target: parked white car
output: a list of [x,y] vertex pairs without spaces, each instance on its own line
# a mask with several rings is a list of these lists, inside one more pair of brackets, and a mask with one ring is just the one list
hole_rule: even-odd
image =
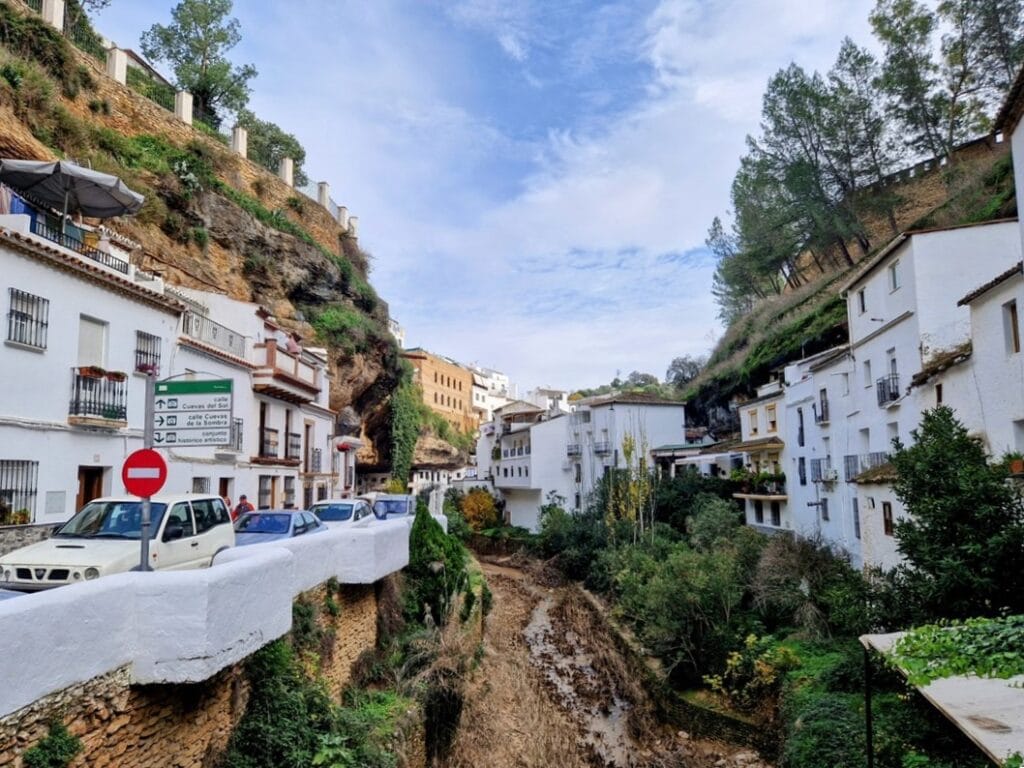
[[345,498],[316,501],[308,510],[314,514],[329,528],[356,526],[362,527],[370,523],[373,519],[373,509],[367,500],[360,498]]
[[[142,502],[136,497],[111,497],[92,500],[49,539],[16,550],[0,558],[0,588],[28,591],[37,591],[139,568]],[[157,495],[151,501],[150,568],[157,570],[177,570],[210,566],[217,553],[235,545],[234,531],[229,512],[222,499],[216,496],[195,494]]]

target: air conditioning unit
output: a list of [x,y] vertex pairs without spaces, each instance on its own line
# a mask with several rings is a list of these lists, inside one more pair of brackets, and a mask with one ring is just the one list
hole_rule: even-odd
[[833,468],[829,468],[822,471],[822,480],[825,482],[836,482],[838,479],[838,470]]

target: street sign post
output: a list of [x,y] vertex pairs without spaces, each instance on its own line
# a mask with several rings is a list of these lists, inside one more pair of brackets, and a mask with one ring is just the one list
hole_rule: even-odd
[[135,451],[126,458],[122,470],[122,481],[128,493],[141,497],[150,497],[158,492],[166,482],[167,476],[167,465],[163,457],[155,450],[144,448]]
[[152,427],[154,431],[153,441],[156,447],[198,446],[222,446],[231,444],[233,402],[232,379],[217,380],[156,381]]

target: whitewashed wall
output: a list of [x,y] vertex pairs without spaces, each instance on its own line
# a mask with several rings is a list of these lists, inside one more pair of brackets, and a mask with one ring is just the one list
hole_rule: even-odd
[[285,633],[291,626],[292,601],[298,594],[334,577],[344,584],[370,584],[406,566],[409,559],[409,520],[382,521],[360,529],[338,530],[279,543],[237,548],[222,552],[213,568],[192,571],[120,574],[0,602],[0,621],[6,649],[0,658],[0,716],[9,714],[48,694],[128,665],[135,683],[174,683],[202,681]]

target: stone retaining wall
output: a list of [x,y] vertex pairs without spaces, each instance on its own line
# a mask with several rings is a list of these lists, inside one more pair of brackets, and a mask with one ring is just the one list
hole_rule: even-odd
[[44,525],[30,525],[0,526],[0,556],[33,543],[47,539],[52,535],[54,525],[49,523]]
[[[58,720],[82,741],[83,750],[71,764],[71,768],[122,766],[137,768],[190,768],[214,765],[228,744],[232,732],[245,712],[249,689],[244,660],[197,684],[134,685],[128,666],[56,692],[0,720],[0,768],[23,768],[22,754],[46,736],[51,723]],[[321,670],[335,701],[351,677],[351,667],[364,650],[372,649],[376,643],[377,603],[374,585],[320,585],[299,598],[321,606],[330,592],[339,608],[336,616],[321,610],[318,623],[334,638]]]

